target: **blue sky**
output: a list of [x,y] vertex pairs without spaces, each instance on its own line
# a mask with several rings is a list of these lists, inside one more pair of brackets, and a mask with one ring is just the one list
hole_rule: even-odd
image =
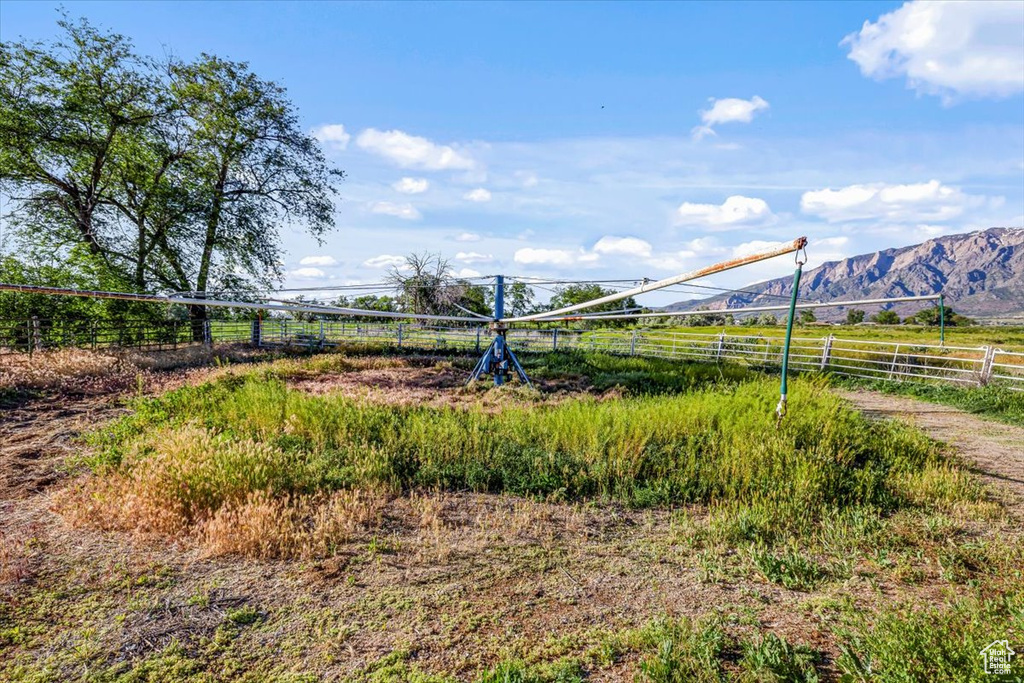
[[[311,286],[378,281],[395,258],[414,250],[441,251],[463,273],[589,278],[663,277],[806,233],[811,264],[976,228],[1024,223],[1024,3],[669,3],[415,3],[78,3],[64,3],[69,12],[132,37],[141,53],[193,56],[202,51],[249,62],[255,71],[286,86],[306,125],[321,137],[332,161],[347,172],[337,212],[338,229],[321,245],[294,230],[286,231],[288,285]],[[56,32],[57,3],[0,1],[0,39],[48,39]],[[792,261],[782,259],[717,277],[712,284],[734,286],[789,273]],[[680,297],[666,294],[649,299],[653,305]]]

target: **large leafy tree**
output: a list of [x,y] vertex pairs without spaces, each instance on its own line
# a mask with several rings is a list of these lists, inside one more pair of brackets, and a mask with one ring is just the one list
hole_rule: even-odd
[[[614,294],[615,290],[604,288],[597,284],[572,284],[558,287],[555,294],[551,297],[549,308],[554,309],[583,303]],[[620,313],[638,308],[636,301],[633,297],[628,297],[623,300],[602,304],[581,310],[577,313],[581,315]],[[618,326],[625,325],[628,321],[594,321],[595,324]]]
[[140,135],[153,122],[156,85],[150,64],[136,56],[124,36],[102,34],[85,22],[73,23],[65,19],[58,23],[64,30],[64,39],[52,45],[33,43],[0,43],[0,182],[13,199],[15,209],[11,217],[24,236],[36,237],[54,246],[83,244],[98,263],[116,272],[118,260],[131,260],[129,240],[116,228],[116,217],[109,202],[114,161],[125,141]]
[[[137,56],[126,37],[101,32],[85,22],[62,20],[65,38],[54,45],[0,43],[0,183],[12,199],[14,224],[21,242],[65,251],[84,244],[90,257],[112,278],[137,291],[169,290],[208,293],[262,288],[281,278],[279,224],[300,224],[318,238],[333,226],[333,181],[343,174],[329,167],[315,138],[300,127],[297,115],[283,88],[252,73],[246,64],[204,55],[190,63],[172,61],[162,64]],[[208,309],[199,304],[188,310],[199,334]]]

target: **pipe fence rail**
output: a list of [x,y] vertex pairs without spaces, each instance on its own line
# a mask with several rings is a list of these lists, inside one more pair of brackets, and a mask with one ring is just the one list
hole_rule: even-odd
[[[415,323],[356,321],[298,321],[273,318],[248,321],[175,321],[102,324],[92,321],[0,320],[0,353],[26,353],[59,348],[168,350],[192,345],[224,343],[248,343],[263,347],[290,346],[321,348],[354,343],[432,351],[445,350],[483,351],[492,336],[485,326],[440,326]],[[877,380],[945,382],[964,386],[998,385],[1024,393],[1024,350],[982,346],[977,347],[847,339],[830,334],[824,337],[793,337],[790,349],[790,366],[794,371],[819,372]],[[703,332],[676,332],[654,329],[593,330],[558,328],[529,329],[513,327],[506,335],[515,352],[544,352],[566,350],[599,351],[613,354],[711,362],[729,362],[778,371],[781,365],[784,337]]]

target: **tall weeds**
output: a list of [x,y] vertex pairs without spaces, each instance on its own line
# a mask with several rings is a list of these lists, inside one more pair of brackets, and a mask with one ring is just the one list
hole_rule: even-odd
[[[499,412],[382,404],[339,396],[313,396],[291,389],[271,372],[250,372],[138,402],[136,413],[97,436],[98,454],[89,464],[105,475],[77,505],[84,514],[147,530],[173,533],[196,527],[251,526],[254,538],[260,536],[258,519],[278,517],[295,528],[319,529],[311,507],[295,516],[276,507],[276,500],[327,500],[331,492],[358,489],[399,491],[415,488],[504,492],[555,499],[614,499],[636,506],[704,503],[722,511],[725,527],[763,539],[802,532],[841,509],[864,506],[885,511],[908,506],[946,506],[980,497],[978,485],[918,431],[895,423],[871,423],[848,408],[818,381],[793,381],[789,416],[777,430],[773,413],[777,384],[767,379],[714,384],[679,393],[600,401],[588,398],[551,405],[517,404]],[[345,519],[364,519],[368,512],[344,510]],[[319,544],[305,539],[298,546]]]

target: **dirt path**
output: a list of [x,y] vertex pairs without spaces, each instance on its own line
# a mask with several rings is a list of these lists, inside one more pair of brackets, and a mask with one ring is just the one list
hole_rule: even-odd
[[973,463],[975,472],[1002,493],[1004,502],[1017,520],[1024,521],[1024,428],[1009,425],[981,418],[952,407],[925,402],[909,398],[868,391],[839,391],[838,393],[870,417],[881,419],[902,419],[917,425],[933,438],[951,444],[968,462]]

